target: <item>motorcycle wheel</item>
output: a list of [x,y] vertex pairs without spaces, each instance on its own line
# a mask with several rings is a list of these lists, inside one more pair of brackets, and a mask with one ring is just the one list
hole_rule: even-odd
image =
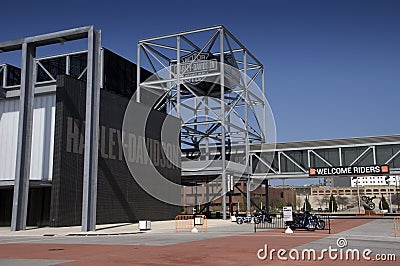
[[374,210],[375,208],[375,204],[373,203],[369,203],[368,206],[370,210]]
[[325,221],[321,220],[318,220],[316,225],[316,229],[321,230],[325,229]]
[[243,219],[241,218],[237,218],[236,222],[238,223],[236,224],[243,224]]
[[255,224],[259,224],[260,223],[260,219],[258,217],[254,217],[254,222]]
[[316,226],[308,226],[310,225],[306,226],[307,231],[315,231],[316,230]]
[[363,196],[360,198],[364,201],[367,201],[368,197],[367,199],[367,196]]

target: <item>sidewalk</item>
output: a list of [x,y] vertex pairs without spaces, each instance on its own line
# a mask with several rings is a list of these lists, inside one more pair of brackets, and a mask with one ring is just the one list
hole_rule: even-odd
[[[61,227],[43,227],[39,228],[35,227],[27,227],[27,230],[14,232],[10,231],[10,227],[0,227],[0,236],[89,236],[112,235],[125,235],[143,233],[143,232],[150,233],[175,233],[175,220],[168,220],[166,221],[157,221],[151,222],[151,230],[143,231],[139,230],[139,227],[138,223],[125,223],[96,225],[96,231],[86,232],[81,232],[81,226]],[[231,225],[234,224],[229,220],[208,219],[208,225],[209,229],[216,227]]]

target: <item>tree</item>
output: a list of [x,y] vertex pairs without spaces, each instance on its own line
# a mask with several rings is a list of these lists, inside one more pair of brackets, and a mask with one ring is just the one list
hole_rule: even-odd
[[336,212],[338,208],[337,203],[335,198],[331,193],[329,203],[329,212]]
[[305,200],[305,210],[309,210],[308,211],[312,210],[311,204],[310,203],[308,199],[308,197],[306,197]]
[[353,206],[358,206],[359,201],[358,196],[354,195],[355,196],[352,196],[350,200],[350,204],[355,205]]
[[341,204],[342,208],[343,210],[344,208],[344,206],[349,204],[349,199],[346,197],[342,196],[338,196],[337,199],[337,203],[340,207]]
[[298,197],[297,196],[296,202],[297,210],[300,210],[302,206],[302,203],[300,198]]
[[327,207],[329,202],[329,196],[327,195],[323,195],[325,196],[319,197],[315,200],[318,202],[318,206],[319,206],[321,210],[323,206]]
[[330,199],[328,195],[324,195],[321,200],[323,205],[324,203],[326,208],[327,206],[328,208],[328,204],[330,200]]
[[318,197],[317,199],[318,205],[321,209],[323,204],[324,204],[323,199],[322,197]]
[[281,209],[285,206],[289,206],[288,203],[283,200],[278,200],[276,204],[276,207],[279,209]]
[[382,210],[389,210],[389,205],[384,196],[382,194],[381,200],[379,204],[379,209]]

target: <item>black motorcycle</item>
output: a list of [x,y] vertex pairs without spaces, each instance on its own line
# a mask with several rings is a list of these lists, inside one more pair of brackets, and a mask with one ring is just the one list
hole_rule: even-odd
[[[236,219],[237,224],[250,223],[251,223],[252,219],[253,219],[253,215],[249,215],[247,216],[238,216]],[[257,222],[254,220],[255,223],[259,223],[259,221]]]
[[262,213],[255,216],[254,218],[254,222],[257,224],[261,222],[266,223],[264,222],[271,223],[272,223],[272,216],[268,213],[264,211]]
[[[302,214],[293,214],[293,221],[289,221],[285,222],[285,225],[290,227],[292,230],[299,229],[305,229],[309,231],[315,231],[317,228],[318,222],[318,218],[314,215],[313,215],[308,212],[306,212]],[[325,223],[323,220],[319,220],[323,222],[321,222],[318,227],[320,228],[325,227]]]
[[364,195],[364,196],[361,197],[362,201],[362,206],[363,206],[365,210],[374,210],[375,208],[376,207],[374,202],[373,201],[376,197],[377,196],[369,197]]

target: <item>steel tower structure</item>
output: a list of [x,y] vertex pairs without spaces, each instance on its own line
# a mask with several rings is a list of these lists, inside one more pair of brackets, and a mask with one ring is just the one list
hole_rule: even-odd
[[[226,193],[232,189],[233,180],[247,179],[247,209],[250,210],[251,161],[249,155],[250,144],[264,143],[266,139],[266,112],[267,104],[264,96],[265,92],[264,83],[264,67],[256,57],[230,32],[223,26],[216,26],[139,40],[137,48],[137,61],[138,69],[145,67],[151,69],[155,74],[149,79],[140,83],[140,71],[137,72],[137,84],[136,101],[151,104],[154,109],[165,111],[181,119],[182,178],[185,184],[207,183],[211,178],[220,184],[219,194],[222,198],[223,218],[226,219]],[[207,187],[207,201],[209,196]]]

